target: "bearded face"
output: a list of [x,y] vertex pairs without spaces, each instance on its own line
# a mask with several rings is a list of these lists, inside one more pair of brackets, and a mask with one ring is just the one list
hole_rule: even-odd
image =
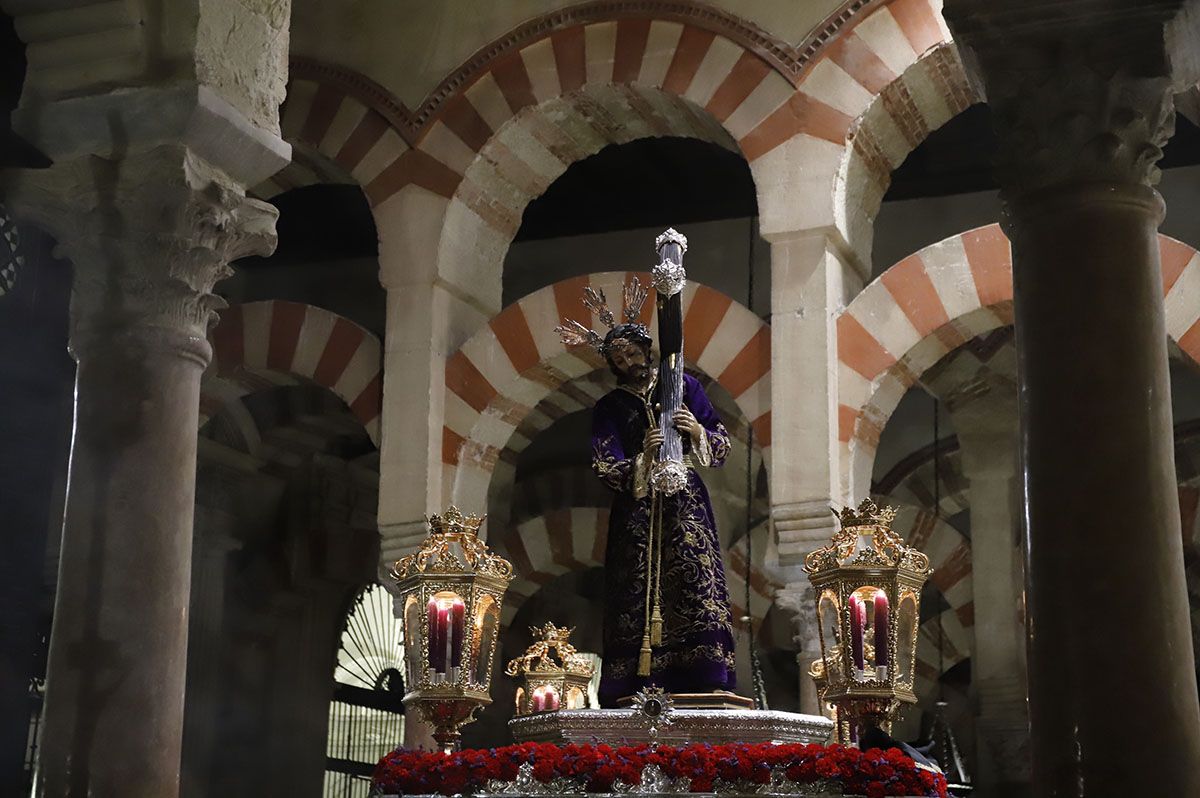
[[607,354],[608,362],[621,383],[639,385],[644,385],[649,381],[651,374],[650,347],[648,345],[622,338],[612,341]]

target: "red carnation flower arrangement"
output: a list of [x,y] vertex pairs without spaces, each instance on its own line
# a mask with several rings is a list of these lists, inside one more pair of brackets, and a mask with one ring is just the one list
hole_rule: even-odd
[[378,762],[373,778],[373,794],[428,795],[464,795],[487,791],[490,781],[510,782],[516,779],[522,765],[530,765],[532,778],[544,784],[560,779],[580,785],[589,793],[611,792],[615,783],[640,784],[643,768],[654,764],[670,779],[687,779],[693,792],[710,792],[716,782],[747,785],[747,791],[770,782],[773,772],[783,773],[789,782],[817,787],[826,785],[845,794],[881,798],[888,796],[947,797],[945,776],[918,767],[913,760],[896,750],[871,749],[865,752],[837,745],[769,744],[690,745],[679,748],[647,745],[625,746],[526,743],[491,749],[466,750],[450,754],[399,749]]

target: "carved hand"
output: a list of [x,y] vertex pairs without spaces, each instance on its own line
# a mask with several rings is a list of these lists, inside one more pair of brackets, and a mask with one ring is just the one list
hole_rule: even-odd
[[656,455],[659,448],[663,442],[664,438],[662,431],[658,429],[651,429],[647,431],[643,444],[643,454],[648,458],[653,459]]
[[677,429],[688,434],[695,443],[704,432],[702,425],[698,421],[690,410],[685,407],[682,407],[673,414],[673,421]]

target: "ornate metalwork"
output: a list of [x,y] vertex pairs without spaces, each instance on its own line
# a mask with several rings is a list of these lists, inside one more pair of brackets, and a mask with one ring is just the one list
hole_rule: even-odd
[[402,580],[418,574],[460,574],[475,573],[507,581],[513,577],[512,565],[506,560],[490,552],[487,547],[476,535],[485,517],[465,515],[452,505],[443,516],[433,515],[427,519],[431,532],[418,551],[397,561],[392,568],[391,575],[395,580]]
[[659,687],[646,687],[636,693],[633,699],[633,708],[639,714],[646,726],[651,738],[658,738],[660,727],[672,726],[674,709],[671,696]]
[[[828,570],[855,565],[884,568],[898,567],[916,575],[927,576],[930,569],[928,557],[918,550],[905,544],[900,536],[890,528],[897,510],[891,507],[880,508],[870,498],[862,500],[858,508],[846,507],[838,514],[841,527],[833,536],[831,544],[809,553],[805,559],[804,570],[811,575]],[[865,537],[869,537],[869,545],[862,545]]]
[[519,766],[517,778],[509,782],[493,779],[488,782],[487,793],[491,795],[506,796],[537,796],[580,795],[585,793],[584,785],[570,779],[556,778],[546,782],[539,781],[533,777],[533,764],[526,762]]
[[[603,354],[605,350],[605,337],[576,320],[564,319],[562,323],[554,328],[563,343],[570,346],[589,345]],[[623,292],[623,316],[627,324],[637,325],[649,339],[649,330],[637,322],[649,293],[641,284],[639,278],[635,277],[625,286]],[[583,303],[588,309],[599,317],[601,321],[610,331],[616,327],[615,315],[608,306],[606,297],[603,291],[587,286],[584,290]]]
[[434,729],[434,738],[446,752],[456,748],[460,728],[473,720],[476,710],[491,703],[490,681],[499,635],[503,594],[513,576],[512,563],[490,552],[477,535],[484,517],[464,514],[452,505],[445,514],[428,517],[430,533],[417,552],[398,561],[392,569],[405,636],[406,687],[405,705],[415,708]]
[[[536,639],[523,655],[510,661],[505,670],[507,675],[520,678],[521,682],[517,692],[516,713],[520,715],[541,711],[563,709],[582,709],[588,707],[588,686],[594,674],[594,665],[588,658],[578,653],[568,640],[574,628],[559,627],[549,621],[540,627],[529,627]],[[543,695],[548,691],[554,695],[553,706],[546,706],[536,699],[540,690]]]
[[687,238],[673,228],[669,228],[656,237],[655,244],[656,250],[661,250],[666,243],[673,243],[679,245],[683,254],[686,254],[688,246]]
[[672,244],[680,248],[680,256],[687,252],[687,238],[670,227],[656,238],[655,245],[660,257],[660,261],[652,270],[652,283],[658,293],[664,297],[668,297],[680,292],[686,284],[686,272],[681,261],[673,260],[665,249]]
[[531,714],[510,719],[509,727],[516,742],[593,743],[601,742],[613,745],[657,742],[661,744],[680,745],[701,741],[714,743],[826,743],[834,729],[834,722],[822,717],[771,710],[674,708],[670,713],[671,725],[659,725],[657,735],[652,736],[643,714],[636,709],[594,709]]
[[640,795],[675,795],[691,793],[691,783],[689,778],[672,778],[666,775],[658,765],[650,764],[643,768],[639,785],[628,785],[621,781],[616,782],[613,787],[613,793],[617,794]]
[[822,658],[810,671],[823,701],[833,706],[840,742],[853,742],[861,730],[871,725],[888,729],[904,704],[916,703],[913,686],[921,588],[930,572],[928,556],[905,543],[890,527],[897,511],[865,499],[857,508],[847,507],[838,514],[841,527],[829,544],[808,554],[803,565],[814,587]]
[[656,492],[666,496],[674,495],[685,488],[687,484],[688,474],[686,465],[681,461],[673,460],[655,461],[651,466],[649,482]]

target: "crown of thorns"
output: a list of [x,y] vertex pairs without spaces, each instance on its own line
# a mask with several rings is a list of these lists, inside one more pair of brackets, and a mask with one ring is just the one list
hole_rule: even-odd
[[[625,285],[623,292],[623,313],[625,325],[633,336],[644,335],[647,340],[651,337],[647,326],[638,322],[644,304],[648,296],[648,290],[640,284],[636,276],[631,282]],[[565,319],[555,329],[563,343],[567,345],[589,345],[604,356],[614,342],[575,320]],[[608,327],[610,333],[617,328],[616,320],[613,312],[609,307],[603,290],[597,290],[590,287],[584,288],[584,304],[590,310]]]

